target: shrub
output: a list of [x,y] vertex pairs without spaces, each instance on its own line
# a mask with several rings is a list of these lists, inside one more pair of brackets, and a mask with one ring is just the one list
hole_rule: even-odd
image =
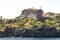
[[24,23],[19,23],[18,26],[22,26],[20,27],[24,26]]
[[34,25],[33,23],[32,28],[37,28],[39,26],[35,24]]

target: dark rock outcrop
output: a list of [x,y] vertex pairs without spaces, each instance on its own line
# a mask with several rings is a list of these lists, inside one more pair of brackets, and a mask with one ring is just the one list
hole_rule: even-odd
[[5,32],[4,30],[5,37],[10,37],[14,36],[15,28],[10,28],[6,27]]
[[38,28],[26,29],[22,29],[22,30],[14,28],[9,28],[7,27],[4,32],[1,32],[0,30],[0,37],[60,37],[60,29],[59,31],[54,27],[50,28],[44,27]]
[[34,32],[30,29],[26,29],[26,31],[25,29],[22,35],[22,37],[33,37],[34,36]]
[[17,29],[16,31],[15,29],[14,36],[17,37],[22,37],[23,30]]

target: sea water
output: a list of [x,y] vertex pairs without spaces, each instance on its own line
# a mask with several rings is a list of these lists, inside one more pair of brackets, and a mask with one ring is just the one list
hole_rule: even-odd
[[25,37],[27,38],[17,37],[3,37],[5,38],[0,38],[0,40],[60,40],[60,38],[29,38]]

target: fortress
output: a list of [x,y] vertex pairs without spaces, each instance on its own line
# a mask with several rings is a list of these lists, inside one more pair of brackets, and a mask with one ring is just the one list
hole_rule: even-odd
[[44,11],[41,9],[37,9],[33,8],[30,8],[22,10],[22,12],[20,16],[19,17],[20,19],[29,18],[36,19],[40,20],[43,19],[42,13],[43,15]]

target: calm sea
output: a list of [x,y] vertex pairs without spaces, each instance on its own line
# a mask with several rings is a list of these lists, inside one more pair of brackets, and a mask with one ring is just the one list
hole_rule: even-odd
[[27,38],[15,37],[6,37],[4,38],[0,38],[0,40],[60,40],[60,38]]

